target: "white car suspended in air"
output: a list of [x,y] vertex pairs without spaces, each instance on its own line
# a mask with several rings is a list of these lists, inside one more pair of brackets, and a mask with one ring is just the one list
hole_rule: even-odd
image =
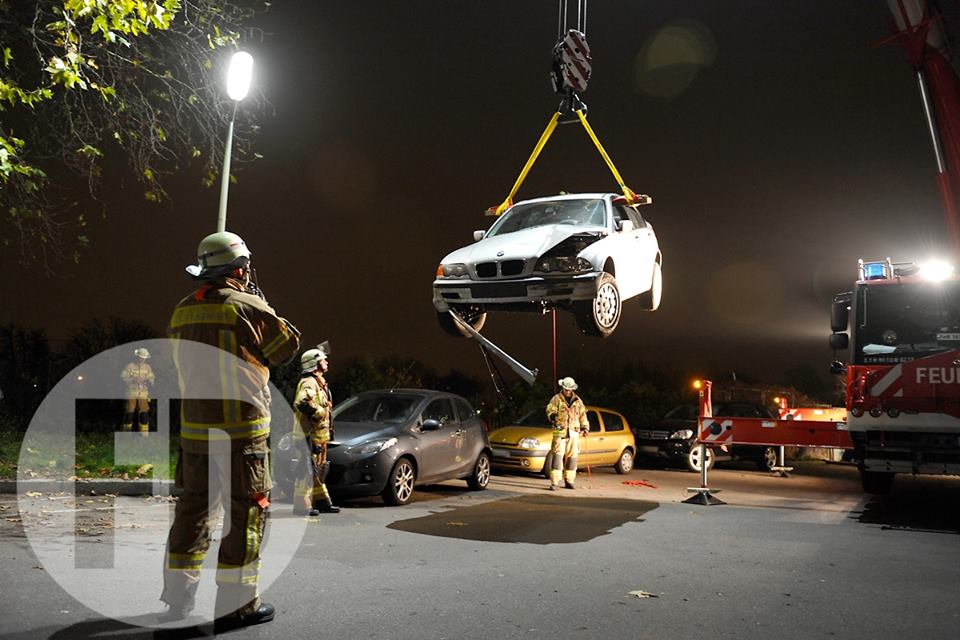
[[479,332],[489,311],[541,312],[552,307],[572,311],[582,333],[605,338],[613,333],[619,323],[623,301],[637,296],[645,310],[656,310],[660,304],[662,288],[662,257],[653,228],[622,195],[609,194],[570,194],[517,202],[501,215],[488,231],[474,231],[475,243],[452,252],[441,261],[433,287],[433,301],[441,326],[453,336],[466,335],[448,311],[452,310]]

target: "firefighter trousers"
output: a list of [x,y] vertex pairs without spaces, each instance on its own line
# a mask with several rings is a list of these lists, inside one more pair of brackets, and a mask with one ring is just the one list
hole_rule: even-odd
[[236,444],[228,454],[214,456],[181,450],[176,469],[176,484],[183,492],[176,505],[174,521],[168,536],[165,558],[164,585],[161,600],[172,607],[189,610],[193,608],[203,562],[208,549],[220,506],[226,510],[223,533],[219,548],[216,581],[218,587],[215,608],[216,618],[238,612],[241,616],[256,611],[260,604],[259,593],[260,547],[264,535],[271,479],[269,475],[268,444],[265,436],[238,448]]
[[136,416],[140,432],[145,432],[149,431],[150,416],[150,401],[148,397],[137,395],[131,395],[125,402],[125,407],[122,428],[123,431],[131,431],[134,421]]
[[297,512],[304,510],[308,511],[316,505],[328,506],[332,504],[331,498],[324,481],[327,469],[326,448],[326,443],[318,445],[320,453],[307,453],[313,457],[314,465],[305,465],[306,469],[294,483],[294,494],[293,503]]
[[569,437],[565,438],[554,436],[551,445],[551,461],[550,476],[551,484],[557,486],[561,484],[561,480],[571,485],[575,482],[577,470],[577,459],[579,451],[579,434],[573,434]]

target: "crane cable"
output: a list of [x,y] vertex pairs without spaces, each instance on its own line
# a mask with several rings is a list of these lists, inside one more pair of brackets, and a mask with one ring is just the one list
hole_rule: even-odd
[[[499,216],[513,205],[513,199],[555,130],[558,123],[572,112],[576,115],[576,120],[567,120],[570,122],[579,121],[596,148],[615,179],[628,204],[643,205],[653,203],[650,196],[636,193],[628,187],[608,154],[602,145],[586,118],[586,108],[573,88],[567,86],[565,98],[557,112],[553,114],[507,196],[499,206],[487,208],[487,215]],[[568,0],[558,0],[558,46],[562,46],[566,37],[576,36],[584,49],[583,55],[589,65],[589,49],[586,44],[587,0],[577,0],[577,20],[576,29],[567,30]],[[589,67],[584,78],[584,87],[589,74]]]

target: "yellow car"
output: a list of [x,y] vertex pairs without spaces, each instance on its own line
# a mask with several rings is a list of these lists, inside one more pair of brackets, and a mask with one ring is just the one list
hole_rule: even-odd
[[[550,448],[552,437],[552,430],[548,423],[543,409],[526,414],[517,424],[496,429],[488,435],[493,455],[492,464],[494,469],[532,472],[544,472],[544,463]],[[613,466],[618,473],[627,474],[633,467],[636,446],[633,434],[625,416],[615,411],[601,407],[587,406],[587,416],[590,426],[590,434],[581,440],[581,450],[578,460],[578,467],[583,470],[587,467]]]

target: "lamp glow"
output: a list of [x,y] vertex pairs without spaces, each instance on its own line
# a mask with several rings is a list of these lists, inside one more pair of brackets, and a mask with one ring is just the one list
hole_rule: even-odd
[[243,51],[239,51],[233,55],[229,67],[227,81],[227,93],[231,99],[238,102],[243,100],[249,92],[251,82],[253,65],[253,58],[250,53]]
[[945,280],[953,275],[954,271],[954,266],[942,261],[934,260],[921,265],[919,272],[922,277],[928,280],[937,282]]

